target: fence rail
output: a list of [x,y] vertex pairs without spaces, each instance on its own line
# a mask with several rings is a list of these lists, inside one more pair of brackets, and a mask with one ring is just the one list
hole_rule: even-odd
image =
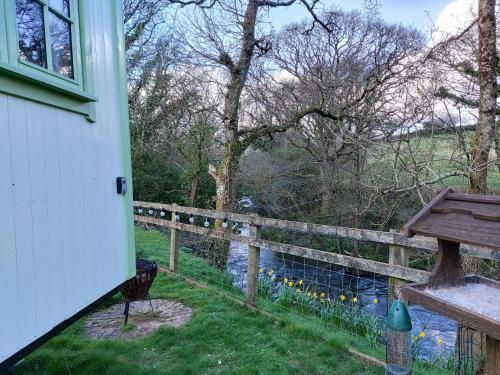
[[[180,206],[173,204],[166,204],[136,201],[133,206],[189,214],[222,220],[226,218],[229,221],[271,228],[311,234],[323,235],[362,241],[378,243],[436,252],[438,251],[437,242],[436,240],[419,236],[409,238],[397,232],[389,232],[333,226],[284,220],[267,218],[254,215],[248,215]],[[500,253],[487,248],[462,244],[460,248],[461,254],[486,259],[500,261]],[[240,239],[234,239],[239,241],[248,242]]]
[[[260,249],[264,249],[329,264],[342,266],[388,277],[387,299],[388,307],[395,298],[401,298],[400,289],[407,282],[427,283],[430,273],[409,267],[409,252],[416,250],[437,251],[437,240],[420,237],[408,238],[394,230],[387,232],[315,224],[266,218],[255,215],[247,215],[180,206],[173,204],[164,204],[136,201],[133,206],[143,209],[142,213],[133,217],[136,222],[158,226],[171,229],[169,270],[178,273],[180,232],[194,233],[209,238],[240,242],[248,245],[248,256],[246,278],[246,300],[248,305],[255,306],[260,283],[267,279],[259,277]],[[267,240],[260,238],[260,231],[263,227],[273,229],[334,237],[389,245],[388,263],[382,262]],[[214,229],[206,227],[181,222],[179,217],[181,213],[235,223],[243,223],[248,225],[250,230],[248,237],[234,233],[230,230],[216,227]],[[404,349],[407,342],[404,335],[388,330],[386,334],[386,352],[391,354],[395,363],[401,363],[407,354]],[[500,254],[485,248],[461,245],[461,254],[492,260],[500,261]],[[343,282],[342,278],[342,296],[345,300]],[[330,284],[328,283],[328,295],[330,295]]]

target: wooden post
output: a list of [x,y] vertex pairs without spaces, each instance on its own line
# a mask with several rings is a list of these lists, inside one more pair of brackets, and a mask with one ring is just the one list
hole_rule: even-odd
[[[249,305],[255,306],[256,298],[258,294],[259,278],[260,251],[259,247],[248,245],[248,254],[247,277],[247,301]],[[259,227],[252,223],[250,226],[250,237],[255,239],[259,238]]]
[[[388,364],[397,364],[403,366],[407,365],[409,360],[410,360],[408,350],[410,344],[411,336],[408,332],[400,332],[388,330],[387,334],[386,359]],[[408,267],[409,261],[409,249],[400,246],[390,245],[389,248],[389,264]],[[405,281],[397,278],[389,277],[388,284],[388,307],[389,309],[394,300],[399,299],[406,304],[402,297],[401,288],[405,283]],[[390,233],[397,233],[397,230],[391,229]]]
[[[177,272],[178,267],[179,249],[179,234],[175,228],[171,227],[170,229],[171,233],[170,246],[170,251],[169,270],[172,272]],[[173,207],[171,214],[171,223],[177,223],[176,219],[175,204]]]
[[494,337],[486,336],[487,363],[487,367],[486,372],[487,375],[493,375],[500,374],[500,341],[493,338]]
[[[389,245],[389,264],[401,266],[408,267],[409,263],[409,249],[401,246]],[[402,299],[401,288],[405,283],[405,281],[397,278],[389,277],[388,294],[388,306],[390,306],[395,299]],[[399,231],[392,229],[389,231],[392,233],[396,233]]]

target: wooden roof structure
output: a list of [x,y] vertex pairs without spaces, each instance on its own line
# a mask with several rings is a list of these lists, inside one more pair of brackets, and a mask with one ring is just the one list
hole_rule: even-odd
[[403,234],[410,237],[416,234],[437,238],[443,240],[486,247],[500,251],[500,196],[490,196],[454,193],[451,189],[447,188],[441,192],[403,227]]

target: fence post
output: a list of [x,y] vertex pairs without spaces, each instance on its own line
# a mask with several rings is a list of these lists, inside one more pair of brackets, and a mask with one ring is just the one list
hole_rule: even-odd
[[[170,241],[170,249],[169,270],[172,272],[177,272],[178,267],[179,249],[179,234],[176,228],[170,227],[171,236]],[[176,219],[175,204],[173,207],[171,214],[171,223],[177,223]]]
[[[249,245],[248,250],[247,280],[247,303],[255,307],[256,298],[258,294],[259,280],[260,248],[255,246]],[[255,239],[259,238],[259,227],[255,224],[253,219],[250,226],[250,238]],[[257,215],[252,215],[253,218]]]
[[[407,358],[409,354],[407,350],[410,344],[409,340],[411,340],[410,335],[406,332],[400,332],[388,330],[387,335],[386,359],[388,363],[403,365],[408,362],[409,358]],[[404,247],[393,245],[389,245],[389,264],[408,267],[409,263],[409,249]],[[401,290],[401,286],[405,284],[405,281],[397,278],[389,277],[388,284],[388,309],[394,300],[399,298],[403,303],[407,303],[402,299]],[[391,229],[390,233],[398,233],[396,229]]]

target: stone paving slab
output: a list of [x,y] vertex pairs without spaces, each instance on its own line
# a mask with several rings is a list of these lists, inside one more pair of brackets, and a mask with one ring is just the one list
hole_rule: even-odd
[[127,326],[124,326],[124,312],[125,302],[113,305],[105,310],[96,312],[90,315],[85,322],[85,331],[92,339],[118,339],[131,340],[150,335],[156,330],[163,326],[178,328],[185,324],[192,317],[192,310],[188,307],[178,302],[162,299],[153,299],[150,304],[150,300],[131,302],[129,312],[129,318]]

